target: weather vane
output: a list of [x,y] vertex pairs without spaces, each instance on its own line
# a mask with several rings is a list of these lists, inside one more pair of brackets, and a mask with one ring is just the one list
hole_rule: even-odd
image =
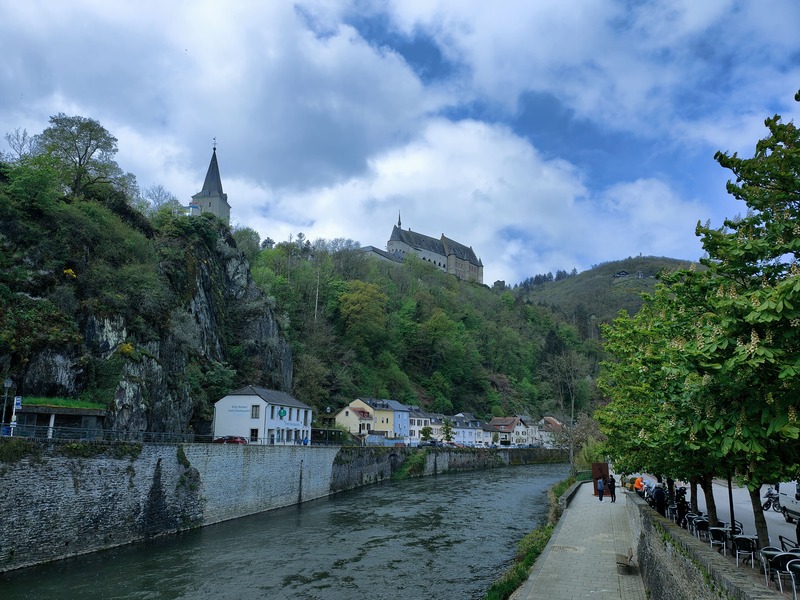
[[216,148],[216,137],[213,137],[213,150],[217,149]]

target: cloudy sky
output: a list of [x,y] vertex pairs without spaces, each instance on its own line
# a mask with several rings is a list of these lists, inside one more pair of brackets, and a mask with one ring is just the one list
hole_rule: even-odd
[[724,191],[728,174],[712,160],[717,149],[751,156],[757,140],[765,135],[764,118],[777,113],[800,122],[794,94],[800,87],[800,4],[795,0],[390,0],[228,1],[0,0],[0,127],[4,133],[20,127],[39,134],[57,112],[94,118],[118,138],[120,167],[135,174],[142,189],[159,183],[185,203],[201,188],[215,138],[220,169],[235,225],[249,226],[279,242],[302,231],[309,239],[343,237],[383,248],[400,212],[403,227],[436,237],[442,234],[472,247],[485,264],[485,281],[515,283],[534,274],[578,268],[640,254],[695,259],[702,253],[693,229],[699,220],[717,225],[743,208]]

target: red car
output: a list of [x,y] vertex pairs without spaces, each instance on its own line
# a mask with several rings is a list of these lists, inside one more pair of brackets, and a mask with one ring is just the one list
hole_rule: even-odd
[[246,438],[238,436],[223,436],[213,440],[213,443],[232,444],[247,445],[248,441]]

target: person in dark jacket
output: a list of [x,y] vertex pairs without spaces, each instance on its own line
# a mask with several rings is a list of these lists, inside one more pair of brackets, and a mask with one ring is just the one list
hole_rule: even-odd
[[662,516],[666,516],[666,494],[663,483],[656,483],[653,493],[653,498],[654,506],[658,513],[662,515]]
[[612,503],[616,501],[616,494],[615,490],[616,486],[616,481],[613,474],[609,474],[607,485],[610,498]]

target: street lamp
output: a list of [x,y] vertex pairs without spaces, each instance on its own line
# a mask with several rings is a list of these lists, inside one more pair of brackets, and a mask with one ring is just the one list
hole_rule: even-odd
[[7,401],[9,389],[13,386],[13,382],[10,378],[6,378],[3,383],[4,387],[4,393],[3,410],[0,416],[0,426],[5,422],[5,418]]

